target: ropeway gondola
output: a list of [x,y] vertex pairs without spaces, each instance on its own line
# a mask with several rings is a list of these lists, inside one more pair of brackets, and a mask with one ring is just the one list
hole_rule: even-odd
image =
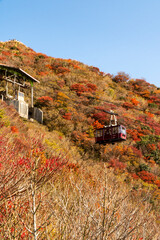
[[113,143],[117,142],[121,142],[126,140],[126,130],[125,126],[121,125],[119,125],[117,121],[117,117],[115,117],[119,114],[113,112],[112,109],[110,112],[105,110],[102,111],[104,111],[111,115],[110,122],[108,126],[103,126],[105,127],[96,130],[95,133],[95,142],[101,144]]

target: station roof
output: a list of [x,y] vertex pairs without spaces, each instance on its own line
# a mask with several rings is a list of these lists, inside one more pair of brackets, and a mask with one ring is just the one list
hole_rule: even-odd
[[26,79],[27,81],[27,79],[34,82],[40,83],[39,81],[30,75],[20,68],[15,67],[3,64],[0,64],[0,70],[7,70],[8,72],[13,74],[13,73],[22,77],[25,77]]

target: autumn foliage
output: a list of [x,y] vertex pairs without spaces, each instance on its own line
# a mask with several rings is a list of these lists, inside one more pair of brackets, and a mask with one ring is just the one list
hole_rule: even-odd
[[[0,238],[5,239],[32,239],[33,235],[33,198],[30,185],[36,186],[35,192],[36,203],[40,203],[37,212],[37,228],[44,239],[92,239],[92,235],[96,239],[141,239],[145,237],[149,239],[157,239],[158,228],[152,232],[150,222],[156,225],[159,214],[160,180],[160,91],[157,87],[143,79],[130,79],[128,74],[121,72],[114,76],[108,73],[101,72],[99,68],[86,65],[75,60],[49,57],[42,53],[38,53],[21,43],[16,41],[0,42],[0,60],[2,64],[14,65],[21,68],[39,80],[41,84],[34,84],[34,106],[39,107],[43,110],[44,120],[44,126],[21,119],[13,108],[0,102],[0,153],[1,207]],[[102,128],[109,123],[110,115],[104,111],[112,110],[118,114],[118,124],[126,126],[127,132],[127,140],[122,143],[109,144],[103,145],[95,144],[94,134],[96,129]],[[30,98],[29,91],[25,89],[25,98],[27,102]],[[1,77],[1,92],[5,91],[5,84]],[[28,179],[32,179],[37,179],[31,183]],[[44,216],[48,219],[44,225]],[[154,208],[154,216],[150,210]],[[144,206],[148,206],[147,211]]]
[[46,106],[50,106],[52,104],[53,100],[51,97],[47,96],[43,96],[41,97],[40,97],[37,99],[36,106],[41,107]]

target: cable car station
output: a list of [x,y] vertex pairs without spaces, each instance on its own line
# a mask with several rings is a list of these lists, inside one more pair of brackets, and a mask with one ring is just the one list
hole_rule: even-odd
[[[43,123],[43,111],[38,108],[34,107],[33,97],[34,97],[33,91],[33,87],[34,83],[40,83],[39,81],[30,75],[20,68],[15,67],[2,64],[0,64],[0,96],[1,100],[6,102],[8,105],[12,105],[17,111],[21,117],[28,119],[34,119],[38,121],[39,123]],[[28,104],[25,100],[25,97],[28,101]],[[30,94],[30,99],[29,97]]]

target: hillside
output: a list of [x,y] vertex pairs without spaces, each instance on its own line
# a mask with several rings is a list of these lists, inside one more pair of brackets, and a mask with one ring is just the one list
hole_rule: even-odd
[[[0,108],[1,140],[0,153],[1,161],[0,165],[1,173],[1,217],[0,234],[7,239],[31,239],[33,235],[38,238],[35,228],[41,234],[39,239],[79,239],[158,239],[158,229],[160,210],[160,89],[148,83],[143,79],[131,79],[126,73],[120,73],[115,76],[101,72],[98,68],[86,65],[77,61],[69,59],[59,59],[47,56],[41,53],[37,53],[18,41],[0,42],[0,63],[11,65],[21,68],[39,80],[40,84],[34,86],[35,96],[35,105],[43,109],[44,115],[44,126],[21,119],[15,111],[2,102]],[[110,116],[102,110],[112,110],[118,113],[118,122],[127,127],[127,141],[121,143],[102,145],[95,144],[94,135],[94,130],[108,123]],[[33,224],[29,225],[30,219],[35,223],[34,214],[29,210],[35,201],[34,197],[41,203],[36,217],[37,227]],[[21,207],[25,204],[26,213],[21,214]],[[14,169],[13,173],[8,168],[10,163]],[[43,215],[45,215],[45,224],[43,224]],[[31,176],[32,184],[28,181]],[[15,180],[17,185],[13,188]],[[3,90],[3,82],[0,89]],[[80,221],[76,217],[80,215]],[[28,232],[32,228],[32,234]],[[21,223],[21,227],[17,227]]]

